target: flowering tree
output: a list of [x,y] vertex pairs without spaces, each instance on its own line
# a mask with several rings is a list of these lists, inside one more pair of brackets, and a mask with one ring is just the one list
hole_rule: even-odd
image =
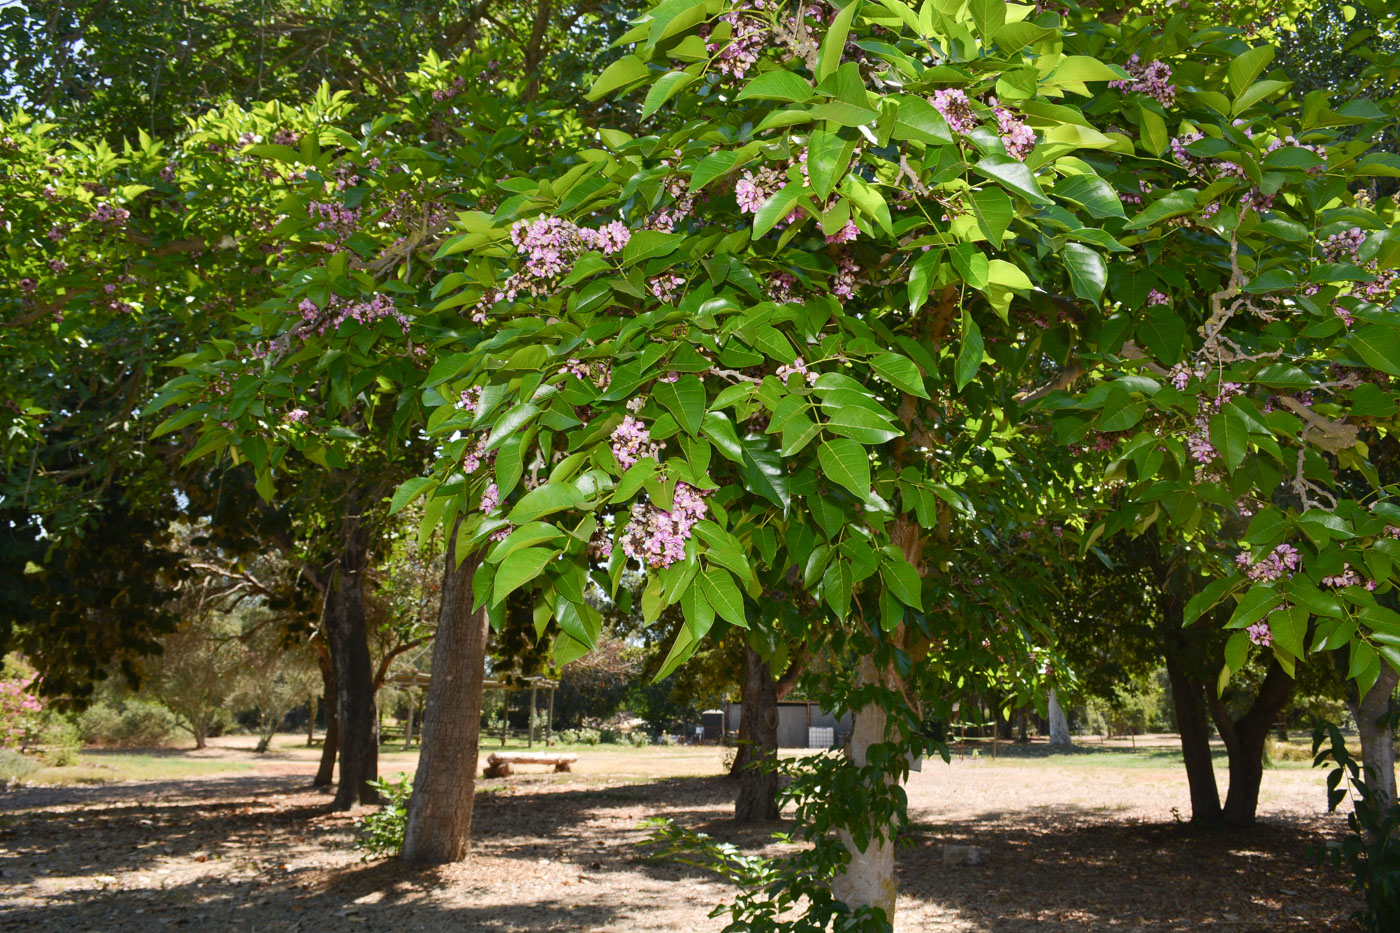
[[1241,570],[1214,583],[1187,614],[1237,593],[1225,677],[1256,644],[1289,669],[1317,618],[1318,646],[1348,645],[1364,689],[1378,677],[1395,615],[1362,585],[1327,594],[1321,579],[1366,567],[1383,593],[1389,574],[1388,503],[1361,432],[1386,439],[1400,333],[1388,318],[1396,251],[1386,217],[1365,201],[1364,178],[1397,171],[1350,128],[1382,123],[1385,113],[1354,104],[1333,112],[1322,94],[1295,102],[1267,71],[1273,49],[1222,31],[1191,32],[1189,21],[1102,23],[1003,2],[916,10],[894,0],[832,8],[664,3],[637,23],[634,51],[602,72],[593,94],[644,87],[646,113],[669,105],[694,122],[666,136],[607,133],[562,177],[518,186],[492,215],[470,214],[441,256],[465,255],[452,282],[484,338],[438,356],[428,425],[443,450],[435,471],[400,490],[464,509],[463,537],[489,549],[473,587],[491,613],[520,588],[534,593],[540,632],[555,631],[556,658],[574,658],[597,640],[599,617],[583,597],[592,585],[611,588],[629,562],[647,567],[646,617],[679,603],[687,619],[667,667],[682,662],[714,625],[771,625],[775,600],[802,601],[806,633],[859,656],[843,699],[857,717],[838,799],[799,808],[818,844],[839,901],[871,918],[893,911],[892,843],[904,749],[922,743],[908,694],[951,621],[939,576],[959,574],[954,525],[1005,495],[998,482],[1044,418],[1061,444],[1089,442],[1115,456],[1104,483],[1123,486],[1123,507],[1088,529],[1084,539],[1167,520],[1191,534],[1209,513],[1250,511]]

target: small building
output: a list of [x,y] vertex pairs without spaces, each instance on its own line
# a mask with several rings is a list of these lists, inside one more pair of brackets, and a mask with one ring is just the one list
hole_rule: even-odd
[[[778,701],[778,745],[782,748],[825,748],[843,743],[851,729],[851,718],[849,713],[838,719],[812,701]],[[740,702],[725,702],[724,723],[726,735],[737,735],[741,722],[744,705]]]

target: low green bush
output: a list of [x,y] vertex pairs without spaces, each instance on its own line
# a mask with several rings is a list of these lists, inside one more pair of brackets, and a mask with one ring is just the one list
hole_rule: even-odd
[[23,782],[26,778],[42,766],[39,760],[10,749],[0,748],[0,784],[15,784]]
[[77,717],[77,731],[83,743],[95,745],[139,747],[152,747],[168,744],[179,730],[177,718],[171,711],[156,703],[133,699],[118,705],[105,702],[95,703]]
[[363,859],[391,857],[397,855],[402,849],[406,827],[408,801],[412,793],[412,781],[405,773],[401,772],[394,776],[398,779],[383,778],[369,782],[381,795],[383,803],[380,809],[359,820],[357,824],[363,835],[356,841],[356,847],[366,850]]

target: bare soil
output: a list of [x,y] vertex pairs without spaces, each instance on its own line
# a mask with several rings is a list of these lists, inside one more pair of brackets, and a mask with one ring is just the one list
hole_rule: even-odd
[[[768,845],[773,827],[738,829],[729,819],[734,794],[715,748],[587,749],[572,775],[536,769],[479,784],[474,855],[463,865],[412,871],[393,860],[365,862],[354,847],[356,814],[327,813],[329,795],[308,787],[317,754],[284,736],[275,752],[260,759],[233,739],[200,753],[168,753],[259,763],[253,773],[90,786],[22,788],[0,795],[0,930],[147,931],[189,929],[255,931],[694,931],[720,928],[707,911],[731,893],[727,884],[696,868],[643,858],[641,820],[660,815],[755,850]],[[1326,814],[1322,772],[1282,766],[1265,774],[1259,825],[1243,832],[1201,831],[1177,822],[1172,811],[1189,812],[1181,765],[1104,747],[1051,757],[1043,746],[1010,752],[1003,746],[998,756],[927,763],[908,785],[914,824],[898,860],[901,889],[897,930],[982,933],[1106,930],[1185,931],[1342,930],[1356,903],[1339,871],[1310,864],[1303,850],[1339,835],[1342,818]],[[987,851],[986,865],[945,868],[941,853],[946,844],[972,844]],[[382,773],[412,769],[414,754],[385,754]]]

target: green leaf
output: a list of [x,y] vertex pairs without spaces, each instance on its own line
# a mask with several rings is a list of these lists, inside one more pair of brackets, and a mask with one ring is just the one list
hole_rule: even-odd
[[740,160],[740,154],[734,150],[721,149],[706,156],[696,167],[691,174],[689,189],[691,193],[696,192],[715,179],[723,176],[736,167]]
[[1243,461],[1248,452],[1249,434],[1248,425],[1243,415],[1232,402],[1223,411],[1212,416],[1209,425],[1209,430],[1211,442],[1221,454],[1229,472],[1233,473]]
[[1261,619],[1280,604],[1281,598],[1271,583],[1255,583],[1239,599],[1235,609],[1226,625],[1227,628],[1243,628]]
[[1349,345],[1370,367],[1393,376],[1400,376],[1400,332],[1390,325],[1382,323],[1371,323],[1362,327],[1351,335],[1348,341]]
[[891,559],[888,554],[880,566],[880,575],[885,585],[905,604],[922,612],[921,591],[921,581],[916,569],[903,559]]
[[491,606],[499,605],[507,595],[537,577],[552,560],[561,553],[558,549],[530,547],[515,551],[503,560],[498,567],[493,588]]
[[818,459],[824,475],[849,491],[863,502],[870,492],[871,468],[865,448],[854,440],[837,438],[822,443],[818,449]]
[[1194,188],[1172,191],[1157,199],[1129,221],[1125,228],[1130,230],[1152,225],[1168,218],[1195,211],[1197,192]]
[[1183,611],[1183,626],[1188,625],[1199,619],[1202,614],[1219,603],[1234,587],[1238,583],[1237,578],[1228,577],[1215,580],[1198,593],[1189,599]]
[[880,444],[901,436],[903,432],[875,413],[863,408],[848,405],[831,412],[825,427],[829,432],[851,438],[864,444]]
[[696,80],[696,76],[683,71],[671,71],[661,77],[649,90],[644,102],[642,113],[644,119],[654,113],[672,97]]
[[853,0],[837,14],[828,30],[820,48],[815,77],[819,83],[835,72],[840,64],[845,45],[850,32],[852,22],[861,4],[861,0]]
[[539,409],[531,403],[525,402],[517,405],[504,415],[495,425],[486,442],[485,451],[493,450],[500,446],[539,413]]
[[744,455],[740,465],[740,476],[746,488],[755,493],[762,496],[785,510],[790,503],[790,485],[785,463],[776,451],[746,440],[744,444]]
[[562,538],[564,533],[554,525],[542,522],[529,522],[515,529],[503,540],[493,546],[486,559],[488,563],[499,563],[517,550]]
[[912,96],[899,96],[895,98],[898,104],[898,112],[894,128],[891,135],[894,139],[915,141],[933,145],[952,145],[954,141],[951,130],[944,117],[925,99]]
[[871,366],[883,379],[905,392],[924,398],[930,397],[924,387],[923,378],[916,365],[906,357],[892,352],[886,352],[870,360]]
[[684,374],[674,383],[658,382],[653,389],[653,397],[675,416],[678,423],[692,436],[698,435],[705,413],[705,393],[703,385],[694,374]]
[[1099,430],[1105,432],[1122,431],[1134,426],[1141,420],[1146,408],[1145,403],[1134,403],[1128,391],[1122,386],[1114,384],[1110,386],[1097,422]]
[[1065,244],[1062,254],[1069,272],[1074,293],[1079,297],[1098,305],[1107,280],[1107,267],[1102,255],[1085,245],[1071,242]]
[[707,412],[702,419],[701,433],[727,458],[737,463],[744,460],[745,450],[738,438],[733,425],[725,413]]
[[960,391],[975,378],[977,372],[981,365],[985,348],[984,341],[978,326],[965,307],[962,312],[962,337],[956,362],[955,381],[957,388]]
[[1269,627],[1273,635],[1273,645],[1296,658],[1304,657],[1304,642],[1310,615],[1306,609],[1294,607],[1287,610],[1274,612],[1268,616]]
[[591,101],[595,101],[616,90],[645,78],[651,73],[647,64],[635,56],[627,55],[614,62],[603,71],[587,93],[586,98]]
[[788,216],[797,205],[803,196],[803,188],[799,184],[788,182],[765,201],[754,215],[753,226],[753,235],[756,239],[767,233],[781,220]]
[[406,481],[398,487],[391,498],[390,509],[390,514],[395,514],[400,511],[419,496],[433,481],[431,477],[414,477]]
[[841,190],[868,216],[875,220],[886,233],[893,233],[893,225],[888,205],[879,190],[857,174],[847,174],[841,183]]
[[970,192],[970,200],[974,216],[981,231],[994,246],[999,247],[1015,213],[1014,207],[1010,197],[1006,192],[998,188],[984,188]]
[[632,266],[674,252],[685,238],[685,235],[652,230],[640,230],[633,233],[623,250],[621,259],[624,266]]
[[1164,152],[1169,144],[1170,139],[1164,119],[1153,110],[1145,106],[1139,106],[1139,126],[1141,134],[1140,142],[1147,153],[1157,157]]
[[1039,205],[1048,205],[1052,203],[1045,195],[1035,177],[1024,163],[1008,156],[995,153],[986,156],[974,165],[974,170],[985,177],[998,182],[1004,187],[1019,194],[1031,203]]
[[522,524],[547,514],[576,507],[578,491],[572,484],[566,483],[547,482],[526,493],[514,506],[509,515],[510,522]]
[[811,107],[810,111],[814,119],[830,121],[842,126],[855,127],[867,126],[878,119],[879,113],[875,110],[842,100],[831,100]]
[[1138,338],[1150,353],[1157,359],[1169,365],[1174,365],[1180,361],[1188,327],[1182,316],[1165,305],[1155,305],[1150,308],[1142,321],[1138,324],[1137,331]]
[[1063,178],[1055,184],[1052,192],[1054,196],[1083,206],[1092,217],[1099,219],[1112,217],[1125,218],[1121,200],[1110,184],[1099,176],[1091,174],[1082,174]]
[[754,78],[747,83],[737,96],[737,100],[755,99],[802,103],[813,98],[815,94],[810,82],[793,72],[781,69],[767,72]]
[[837,182],[845,173],[855,149],[855,139],[845,139],[836,133],[825,130],[815,130],[809,138],[807,166],[811,185],[820,200],[824,202],[833,190]]
[[1263,70],[1274,59],[1275,47],[1265,44],[1253,48],[1233,59],[1225,71],[1232,95],[1238,96],[1251,85]]
[[746,629],[748,624],[745,614],[743,597],[732,575],[728,570],[718,567],[711,567],[697,577],[700,590],[706,600],[722,618],[734,625]]

